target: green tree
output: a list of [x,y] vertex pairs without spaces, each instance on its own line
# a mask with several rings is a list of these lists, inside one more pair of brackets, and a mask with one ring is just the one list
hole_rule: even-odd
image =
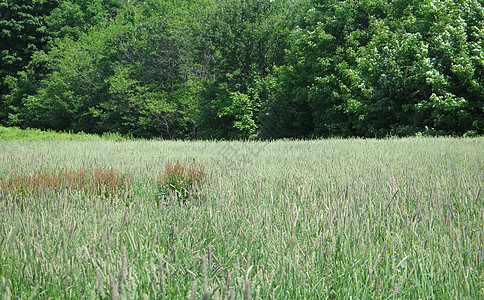
[[101,30],[95,30],[83,35],[76,41],[69,37],[56,41],[55,45],[45,59],[50,63],[51,73],[41,82],[40,87],[36,94],[25,98],[23,104],[23,112],[26,126],[41,128],[49,128],[59,130],[68,130],[92,132],[103,132],[102,127],[98,126],[101,121],[99,114],[96,110],[97,105],[106,98],[110,86],[105,79],[113,74],[114,62],[117,56],[115,45],[129,32],[129,26],[113,21],[109,26]]
[[210,3],[203,11],[198,26],[195,30],[197,56],[202,67],[201,77],[206,81],[201,95],[200,110],[200,125],[204,131],[204,136],[210,138],[247,138],[258,135],[259,130],[259,122],[258,117],[265,99],[260,98],[264,95],[263,86],[264,79],[272,72],[274,67],[283,63],[288,37],[300,5],[299,1],[241,0],[218,0]]
[[126,18],[131,11],[129,1],[123,0],[58,0],[59,4],[45,18],[49,33],[54,38],[62,38],[68,36],[76,40],[82,33],[88,32],[93,27],[104,27],[112,20],[116,18],[121,14]]
[[[277,95],[292,107],[306,109],[299,113],[296,108],[287,118],[305,118],[285,124],[296,124],[295,132],[301,132],[305,135],[326,136],[385,136],[389,134],[405,135],[423,132],[430,134],[463,134],[467,132],[482,133],[483,98],[482,89],[482,5],[477,1],[413,1],[403,0],[390,3],[376,0],[352,1],[313,1],[313,8],[307,12],[299,30],[294,32],[292,46],[287,57],[287,64],[280,70],[279,83],[282,91]],[[272,104],[277,109],[277,101]]]
[[[5,125],[12,123],[16,123],[15,118],[9,118],[10,113],[15,115],[19,104],[15,96],[8,99],[4,98],[10,91],[12,86],[16,80],[17,73],[25,68],[29,63],[32,56],[35,52],[43,49],[50,40],[47,25],[43,16],[49,15],[53,8],[57,5],[57,1],[35,0],[1,0],[0,3],[0,108],[0,124]],[[25,83],[25,77],[20,80]]]
[[36,93],[38,82],[50,73],[42,51],[48,51],[52,41],[67,36],[76,39],[83,33],[94,27],[104,27],[121,12],[127,12],[129,7],[125,0],[101,0],[79,1],[62,0],[52,1],[35,0],[25,1],[15,1],[3,0],[0,4],[0,33],[2,41],[0,48],[0,85],[1,89],[0,96],[0,120],[5,125],[11,125],[24,126],[20,113],[23,99]]
[[136,14],[127,18],[122,15],[110,20],[106,26],[96,26],[74,38],[69,35],[56,40],[51,49],[44,58],[51,67],[51,73],[41,82],[36,94],[23,98],[21,114],[26,126],[99,133],[110,131],[142,137],[186,138],[193,134],[193,98],[196,88],[190,85],[187,78],[187,66],[183,61],[183,48],[174,22],[158,10],[152,11],[154,2],[138,6]]

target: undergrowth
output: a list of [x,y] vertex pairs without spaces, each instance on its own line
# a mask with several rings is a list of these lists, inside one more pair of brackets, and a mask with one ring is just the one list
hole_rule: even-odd
[[131,137],[122,136],[122,135],[118,133],[112,133],[108,132],[101,135],[93,134],[89,134],[82,132],[77,133],[67,132],[58,132],[51,130],[29,129],[23,129],[16,127],[6,127],[0,126],[0,141],[19,140],[29,141],[52,140],[76,140],[80,141],[85,140],[101,140],[123,141],[128,140],[133,138]]

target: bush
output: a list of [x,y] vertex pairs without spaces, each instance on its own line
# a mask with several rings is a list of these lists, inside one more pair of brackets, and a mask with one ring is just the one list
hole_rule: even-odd
[[206,174],[204,166],[200,164],[193,163],[189,165],[183,164],[178,160],[175,164],[171,164],[170,162],[166,165],[164,173],[159,175],[158,180],[159,196],[164,197],[170,195],[175,195],[177,199],[183,200],[187,200],[192,194],[200,189],[204,183],[206,178]]

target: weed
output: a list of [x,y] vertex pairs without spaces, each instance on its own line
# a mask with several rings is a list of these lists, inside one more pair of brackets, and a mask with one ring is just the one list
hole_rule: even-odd
[[183,200],[187,200],[192,193],[200,189],[204,183],[206,178],[206,173],[203,165],[194,163],[188,165],[180,163],[179,159],[175,164],[168,162],[163,173],[159,175],[158,180],[159,196],[164,197],[168,196],[170,194],[176,195],[177,198]]
[[90,178],[90,184],[88,185],[92,192],[92,193],[111,194],[117,194],[121,191],[126,189],[129,184],[129,178],[127,174],[122,173],[118,173],[111,168],[106,170],[101,168],[94,169]]
[[15,173],[6,178],[0,178],[0,189],[12,195],[30,195],[37,196],[46,191],[57,194],[63,192],[75,192],[82,191],[89,194],[108,195],[119,195],[129,184],[129,179],[127,174],[118,173],[112,169],[105,170],[101,168],[97,168],[89,172],[84,169],[74,170],[64,169],[60,172],[56,173],[51,173],[41,167],[36,171],[28,175]]

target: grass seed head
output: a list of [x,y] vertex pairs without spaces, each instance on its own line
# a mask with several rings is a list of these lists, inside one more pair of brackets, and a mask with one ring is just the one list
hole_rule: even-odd
[[129,175],[117,172],[112,169],[105,170],[101,168],[97,168],[91,171],[88,171],[84,169],[72,170],[66,168],[59,172],[49,172],[42,167],[30,174],[23,174],[15,173],[5,178],[0,178],[0,189],[11,195],[27,195],[40,196],[45,191],[56,194],[67,192],[69,193],[82,191],[90,194],[115,195],[119,195],[130,186]]
[[180,163],[179,159],[175,164],[169,163],[166,165],[164,173],[160,174],[158,178],[158,185],[161,194],[165,196],[170,193],[176,195],[178,199],[182,199],[186,200],[193,192],[200,190],[206,179],[206,173],[203,165],[194,163],[188,165]]

